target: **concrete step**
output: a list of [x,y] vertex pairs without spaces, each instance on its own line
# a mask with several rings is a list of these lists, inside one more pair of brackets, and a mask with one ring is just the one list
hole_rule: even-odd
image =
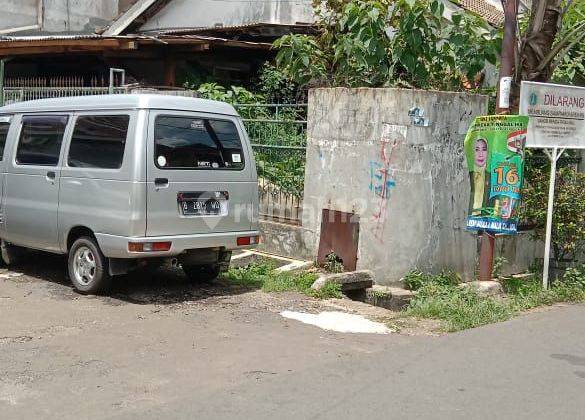
[[373,285],[372,287],[365,290],[365,303],[391,310],[399,311],[405,309],[409,304],[411,300],[416,294],[415,292],[401,288],[378,285]]
[[460,287],[469,288],[476,291],[480,294],[486,296],[500,296],[504,294],[504,291],[500,282],[492,280],[493,281],[474,281],[462,283],[461,282]]
[[374,276],[372,272],[368,270],[358,270],[360,271],[355,271],[330,274],[323,274],[316,280],[312,286],[312,289],[319,290],[324,287],[325,284],[331,282],[336,283],[341,285],[341,290],[343,293],[364,290],[373,286],[374,280]]

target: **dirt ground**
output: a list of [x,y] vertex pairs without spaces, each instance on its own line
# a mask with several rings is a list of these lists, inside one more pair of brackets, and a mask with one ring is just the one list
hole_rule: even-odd
[[283,310],[314,312],[333,310],[362,314],[371,319],[383,321],[400,334],[425,334],[429,329],[400,318],[393,312],[360,303],[341,299],[321,301],[295,293],[271,294],[231,286],[221,282],[204,285],[189,284],[179,270],[160,270],[153,275],[139,273],[119,278],[109,296],[81,296],[74,291],[65,278],[65,262],[62,257],[43,254],[33,254],[26,265],[0,271],[0,410],[2,419],[39,418],[130,418],[147,408],[171,404],[174,398],[195,392],[229,391],[231,385],[260,381],[268,377],[311,368],[317,353],[320,358],[336,360],[390,345],[395,335],[373,335],[333,333],[285,319],[278,314]]

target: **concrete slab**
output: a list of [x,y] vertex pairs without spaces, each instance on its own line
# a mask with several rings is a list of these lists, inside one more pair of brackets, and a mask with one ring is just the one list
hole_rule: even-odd
[[363,290],[373,286],[374,280],[373,272],[366,270],[361,270],[357,271],[347,272],[332,274],[321,275],[312,285],[312,289],[319,290],[324,287],[325,283],[332,282],[337,283],[341,285],[341,290],[344,292],[359,290]]
[[471,282],[463,283],[459,286],[470,288],[477,291],[479,293],[486,296],[494,296],[503,295],[504,291],[501,284],[497,281],[473,281]]
[[373,287],[366,289],[365,299],[365,303],[395,311],[401,310],[407,307],[411,300],[416,294],[416,292],[396,287],[391,287],[379,285],[373,285]]
[[303,260],[280,256],[256,250],[242,250],[234,252],[232,256],[230,267],[244,267],[254,262],[268,261],[276,266],[276,271],[292,271],[310,268],[314,263],[311,261]]

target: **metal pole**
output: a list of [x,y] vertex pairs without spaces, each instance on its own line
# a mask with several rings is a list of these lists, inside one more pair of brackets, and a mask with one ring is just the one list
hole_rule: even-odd
[[547,212],[546,230],[544,259],[543,272],[543,288],[547,289],[549,285],[549,273],[550,251],[552,232],[552,222],[554,203],[557,161],[561,156],[565,149],[558,149],[557,147],[553,147],[551,154],[547,149],[545,151],[551,162],[551,168],[549,188]]
[[502,49],[496,107],[496,114],[507,114],[510,110],[510,94],[512,78],[514,74],[514,70],[516,49],[516,36],[518,5],[518,0],[502,0],[505,20],[504,23],[504,33],[502,41]]
[[108,91],[109,94],[114,94],[114,74],[116,73],[120,73],[121,75],[121,85],[125,85],[125,71],[124,69],[114,68],[110,68],[109,86]]
[[[518,0],[502,0],[505,18],[504,27],[504,33],[502,43],[502,50],[498,88],[496,102],[496,114],[508,114],[510,110],[510,103],[509,103],[511,83],[514,72],[515,57],[516,51],[516,34],[518,7]],[[479,280],[484,281],[488,281],[492,279],[494,256],[495,242],[495,238],[487,232],[482,232],[479,265]]]

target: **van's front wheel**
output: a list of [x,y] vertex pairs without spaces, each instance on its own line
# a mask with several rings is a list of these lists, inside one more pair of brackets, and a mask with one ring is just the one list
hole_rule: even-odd
[[111,279],[108,269],[107,260],[101,252],[95,240],[89,237],[81,237],[74,242],[69,252],[68,263],[69,276],[76,290],[81,293],[86,294],[95,294],[106,290],[109,286]]
[[184,265],[183,263],[182,267],[188,279],[193,282],[209,282],[215,280],[219,276],[220,272],[220,265],[218,264],[189,265]]

